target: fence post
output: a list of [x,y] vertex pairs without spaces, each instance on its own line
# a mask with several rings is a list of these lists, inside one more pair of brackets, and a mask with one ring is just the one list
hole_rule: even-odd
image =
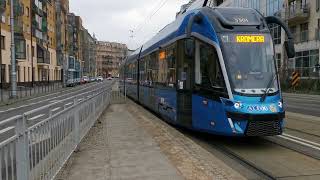
[[79,151],[80,135],[80,118],[79,116],[80,108],[77,107],[80,106],[78,103],[78,99],[76,96],[74,99],[74,122],[75,126],[74,137],[75,146],[76,144],[75,152],[78,152]]
[[26,124],[27,118],[24,114],[21,119],[21,117],[17,119],[16,124],[16,129],[15,127],[16,134],[18,137],[17,141],[16,142],[16,158],[17,180],[28,180],[29,178],[29,162],[28,141],[28,136],[26,131],[27,127]]
[[127,94],[126,87],[125,85],[124,88],[124,94],[125,98],[124,96],[126,102],[127,95],[126,92]]

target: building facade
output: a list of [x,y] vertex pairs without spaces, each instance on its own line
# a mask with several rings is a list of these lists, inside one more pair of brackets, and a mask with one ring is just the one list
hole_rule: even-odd
[[56,0],[56,46],[57,60],[57,64],[62,67],[61,73],[61,77],[65,82],[67,79],[67,69],[68,51],[67,40],[68,36],[67,35],[67,27],[68,23],[67,16],[69,13],[69,0]]
[[[15,29],[16,60],[17,82],[22,83],[42,81],[53,81],[60,80],[59,72],[62,68],[57,64],[56,57],[56,48],[55,25],[56,21],[55,10],[55,2],[51,0],[42,1],[38,0],[22,0],[18,1],[15,1],[14,8],[15,15],[14,16],[15,24],[14,31]],[[8,0],[5,2],[6,6],[1,16],[1,66],[1,83],[10,83],[11,66],[10,49],[11,40],[10,23],[10,4]]]
[[67,79],[79,79],[82,75],[82,54],[80,46],[81,42],[80,36],[80,32],[82,28],[82,22],[81,18],[72,13],[67,14],[67,21],[68,19],[67,26],[67,43],[68,55],[67,68],[68,70],[67,75]]
[[[91,35],[87,32],[83,26],[81,17],[69,12],[69,0],[14,0],[14,28],[17,82],[23,85],[29,85],[38,82],[60,81],[69,79],[80,78],[83,74],[86,58],[83,56],[90,57],[90,61],[95,62],[94,58],[94,46],[90,46],[90,53],[85,54],[83,50],[95,43]],[[1,0],[0,9],[1,41],[0,62],[1,66],[0,71],[0,78],[2,87],[8,87],[11,82],[11,55],[10,6],[10,0]],[[95,63],[89,69],[95,72]]]
[[117,43],[113,42],[97,41],[96,44],[96,57],[97,71],[97,75],[100,75],[106,77],[110,75],[114,77],[118,77],[119,75],[119,66],[122,61],[124,61],[127,55],[127,50],[128,52],[127,46],[124,44]]
[[90,77],[95,77],[96,75],[96,59],[95,61],[96,53],[96,41],[95,37],[91,36],[87,29],[83,29],[81,38],[82,38],[82,55],[84,63],[83,71],[83,75]]

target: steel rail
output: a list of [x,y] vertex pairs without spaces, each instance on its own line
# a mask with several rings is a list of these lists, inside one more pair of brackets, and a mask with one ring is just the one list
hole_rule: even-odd
[[262,177],[265,179],[275,180],[278,178],[274,176],[269,172],[259,167],[242,157],[233,152],[229,149],[225,147],[212,144],[213,143],[209,143],[209,145],[215,149],[216,149],[225,155],[234,160],[236,160],[236,161],[250,170],[261,177]]

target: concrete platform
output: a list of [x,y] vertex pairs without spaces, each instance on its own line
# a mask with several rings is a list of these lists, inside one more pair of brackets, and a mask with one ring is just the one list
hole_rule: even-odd
[[224,164],[223,162],[216,158],[186,137],[142,108],[131,102],[120,105],[112,105],[102,116],[99,122],[92,128],[87,136],[80,145],[80,151],[72,156],[60,173],[56,178],[58,180],[79,180],[122,179],[126,180],[137,179],[157,179],[161,180],[168,179],[172,180],[189,179],[244,179],[241,175]]

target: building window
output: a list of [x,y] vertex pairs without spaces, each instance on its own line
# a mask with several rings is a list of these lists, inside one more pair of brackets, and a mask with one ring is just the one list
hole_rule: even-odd
[[20,66],[17,66],[17,74],[18,82],[21,82],[20,75],[21,70],[20,72]]
[[272,36],[273,40],[275,44],[281,44],[281,27],[279,25],[271,24],[270,23],[269,28],[270,29]]
[[28,44],[27,46],[27,50],[26,51],[27,55],[27,59],[28,61],[30,57],[29,56],[29,48],[30,48]]
[[33,58],[35,54],[35,49],[33,45],[32,47],[32,58]]
[[31,70],[29,66],[28,69],[28,81],[30,82],[32,78],[31,77]]
[[319,63],[319,50],[317,49],[315,50],[311,50],[299,52],[296,53],[295,62],[295,69],[298,70],[303,77],[309,77],[313,71],[313,69],[315,66],[315,65]]
[[11,76],[12,72],[11,74],[12,70],[11,65],[8,65],[9,75],[9,84],[11,81]]
[[267,16],[276,15],[282,8],[283,4],[283,0],[267,0],[266,8],[266,12]]
[[27,72],[26,73],[26,68],[24,66],[23,71],[24,75],[23,79],[24,77],[24,82],[26,82]]
[[30,12],[29,11],[29,7],[26,7],[26,16],[29,17]]
[[15,43],[16,57],[18,59],[26,59],[26,41],[23,39],[15,39]]
[[300,25],[301,32],[300,36],[301,42],[309,41],[308,40],[308,23],[304,23]]
[[1,66],[1,83],[5,83],[6,81],[6,66],[7,65],[3,64]]
[[5,36],[1,36],[1,49],[5,50]]
[[281,62],[281,55],[282,54],[278,53],[277,52],[276,57],[277,68],[280,69],[282,65]]

